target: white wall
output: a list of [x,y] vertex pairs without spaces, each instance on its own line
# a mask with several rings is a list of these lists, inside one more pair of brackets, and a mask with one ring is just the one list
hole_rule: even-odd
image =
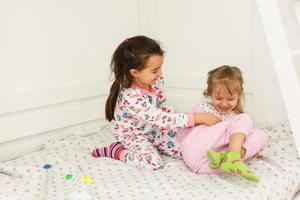
[[108,89],[109,62],[112,54],[117,45],[126,38],[141,33],[162,41],[163,48],[167,51],[164,67],[167,86],[167,94],[174,106],[185,112],[202,100],[201,93],[205,86],[207,72],[214,67],[224,64],[241,66],[246,82],[246,108],[253,116],[257,124],[269,126],[287,120],[281,96],[263,33],[254,2],[250,0],[241,1],[237,0],[220,1],[214,0],[190,0],[186,1],[172,0],[137,0],[83,1],[59,0],[50,1],[26,0],[0,0],[0,160],[11,158],[38,148],[49,138],[61,136],[69,133],[85,134],[103,125],[104,107]]
[[110,58],[115,47],[126,38],[139,33],[139,5],[138,0],[129,0],[125,1],[113,0],[108,1],[100,0],[83,1],[59,0],[48,1],[42,0],[0,0],[0,160],[10,158],[40,147],[43,142],[49,138],[72,133],[77,134],[85,134],[103,125],[104,105],[106,97]]
[[2,0],[0,9],[1,17],[0,26],[1,46],[0,51],[1,55],[0,64],[1,68],[0,91],[0,95],[13,94],[20,92],[58,87],[70,84],[78,84],[96,81],[107,78],[107,67],[109,63],[112,52],[116,45],[125,38],[138,33],[138,0],[120,1],[116,0],[106,1],[61,0],[45,1],[29,0],[25,1],[19,0],[12,0],[8,1]]
[[[150,1],[144,0],[141,7],[148,12],[142,12],[142,21],[141,31],[147,33],[163,42],[164,49],[167,51],[164,68],[165,74],[169,88],[168,93],[173,103],[182,110],[188,109],[192,106],[200,101],[202,92],[205,87],[206,76],[208,71],[223,64],[240,66],[244,74],[246,93],[246,109],[254,118],[257,124],[265,126],[271,126],[279,122],[287,120],[286,114],[278,84],[276,79],[268,49],[254,0],[247,0],[242,1],[236,0],[220,1],[214,0],[200,1],[196,0],[182,1],[178,0]],[[188,92],[184,88],[189,88]],[[276,115],[273,114],[276,109]]]

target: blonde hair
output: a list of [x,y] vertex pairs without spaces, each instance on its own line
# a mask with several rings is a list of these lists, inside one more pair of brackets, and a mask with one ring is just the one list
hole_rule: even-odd
[[203,94],[206,97],[212,97],[213,90],[214,90],[216,85],[220,84],[224,85],[230,94],[231,95],[233,95],[236,91],[238,94],[238,99],[237,104],[233,111],[237,113],[243,113],[244,111],[243,112],[242,102],[244,94],[243,93],[243,79],[241,70],[237,67],[224,65],[208,72],[207,87]]

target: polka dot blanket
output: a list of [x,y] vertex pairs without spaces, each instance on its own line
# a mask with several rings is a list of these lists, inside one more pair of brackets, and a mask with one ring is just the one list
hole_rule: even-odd
[[138,200],[158,199],[165,200],[173,199],[178,200],[191,200],[195,199],[210,200],[214,199],[223,200],[239,199],[260,200],[291,200],[300,187],[300,160],[297,156],[296,149],[290,129],[287,124],[281,124],[270,129],[264,129],[269,139],[267,144],[261,153],[262,159],[252,159],[246,163],[262,178],[258,183],[245,180],[239,176],[231,174],[215,175],[203,175],[192,173],[185,165],[182,160],[177,160],[163,155],[164,168],[156,171],[139,170],[122,162],[106,158],[92,158],[90,152],[96,147],[106,145],[113,141],[111,129],[106,125],[96,133],[85,137],[71,134],[60,140],[51,140],[46,143],[44,149],[0,164],[0,199],[11,200],[94,200],[102,199],[107,200],[125,199]]

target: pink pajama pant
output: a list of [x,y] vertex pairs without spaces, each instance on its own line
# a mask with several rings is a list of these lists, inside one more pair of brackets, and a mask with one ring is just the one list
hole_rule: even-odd
[[253,123],[249,115],[245,113],[239,114],[232,118],[222,122],[216,124],[211,126],[201,125],[191,128],[184,128],[179,131],[179,138],[183,159],[186,164],[193,172],[198,173],[210,174],[215,173],[221,173],[220,169],[211,169],[208,165],[209,161],[207,155],[207,150],[210,149],[217,151],[227,150],[230,136],[235,133],[244,133],[246,137],[243,147],[246,149],[246,153],[243,159],[246,160],[250,158],[258,152],[265,144],[267,139],[262,130],[253,128]]

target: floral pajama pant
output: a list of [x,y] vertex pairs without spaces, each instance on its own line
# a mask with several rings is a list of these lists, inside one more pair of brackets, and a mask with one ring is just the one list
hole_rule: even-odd
[[155,170],[159,169],[163,167],[163,162],[160,154],[164,154],[170,156],[174,158],[182,158],[180,147],[179,143],[176,138],[176,130],[162,129],[157,128],[153,130],[146,134],[145,133],[135,134],[125,134],[121,136],[118,134],[117,138],[122,144],[127,151],[125,155],[125,162],[129,164],[137,167],[140,169],[146,169]]

